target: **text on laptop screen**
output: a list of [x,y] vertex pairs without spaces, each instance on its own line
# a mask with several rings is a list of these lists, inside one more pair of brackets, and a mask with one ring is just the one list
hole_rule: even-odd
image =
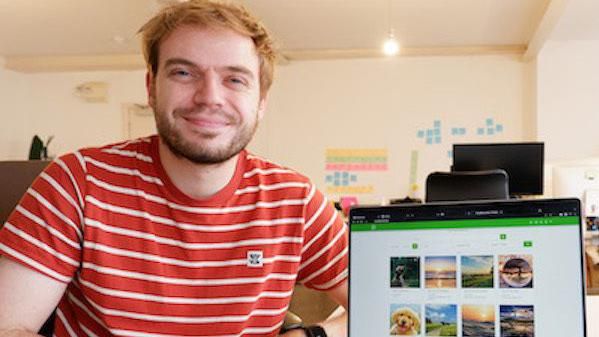
[[555,201],[507,202],[442,206],[387,207],[356,209],[351,213],[350,290],[350,337],[397,336],[557,337],[570,336],[585,336],[581,235],[578,201],[570,200]]

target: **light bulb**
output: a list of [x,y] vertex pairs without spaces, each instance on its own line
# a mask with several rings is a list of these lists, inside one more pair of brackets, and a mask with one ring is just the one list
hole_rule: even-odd
[[388,56],[392,56],[397,54],[399,51],[399,45],[393,34],[389,34],[389,36],[385,41],[383,47],[383,53]]

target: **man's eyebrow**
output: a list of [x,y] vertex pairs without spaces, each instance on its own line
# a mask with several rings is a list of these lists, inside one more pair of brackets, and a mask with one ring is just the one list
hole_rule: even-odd
[[247,68],[243,66],[228,66],[224,68],[227,70],[236,73],[240,73],[245,75],[251,78],[254,78],[254,75],[252,71]]
[[[196,64],[188,59],[182,58],[172,58],[165,61],[164,68],[174,65],[183,65],[193,67],[201,68]],[[225,66],[221,68],[229,72],[238,73],[243,74],[253,79],[255,77],[253,72],[245,66]]]
[[166,60],[164,67],[167,67],[173,65],[179,65],[196,66],[194,63],[186,59],[182,58],[173,58]]

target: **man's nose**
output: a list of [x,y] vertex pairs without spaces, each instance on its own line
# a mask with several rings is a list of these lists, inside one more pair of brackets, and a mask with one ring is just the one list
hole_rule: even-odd
[[217,74],[212,72],[208,72],[202,79],[198,84],[196,90],[194,94],[194,102],[199,105],[214,106],[219,107],[223,105],[224,99],[224,88],[222,83]]

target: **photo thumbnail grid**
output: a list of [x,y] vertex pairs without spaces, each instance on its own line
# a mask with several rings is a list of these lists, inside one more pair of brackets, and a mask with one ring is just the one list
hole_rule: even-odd
[[[404,289],[462,289],[533,289],[533,256],[529,254],[501,254],[499,255],[472,255],[454,256],[450,255],[412,256],[402,256],[390,257],[389,286],[396,291]],[[428,303],[424,304],[404,303],[391,303],[389,314],[389,336],[434,336],[519,337],[534,337],[534,305],[490,304],[476,304]],[[494,277],[497,269],[497,281]]]
[[[412,256],[390,257],[390,264],[389,283],[391,288],[470,288],[514,288],[518,289],[533,288],[533,256],[529,254],[506,254],[495,257],[491,255],[453,256]],[[495,281],[494,272],[497,267],[498,273],[498,281]],[[460,273],[458,273],[458,262],[460,266]],[[422,275],[425,281],[421,284]]]
[[[419,304],[398,303],[390,305],[389,320],[389,336],[426,336],[483,337],[535,337],[534,316],[534,305],[507,305],[465,304],[461,305],[451,304]],[[457,328],[461,326],[461,331]]]

